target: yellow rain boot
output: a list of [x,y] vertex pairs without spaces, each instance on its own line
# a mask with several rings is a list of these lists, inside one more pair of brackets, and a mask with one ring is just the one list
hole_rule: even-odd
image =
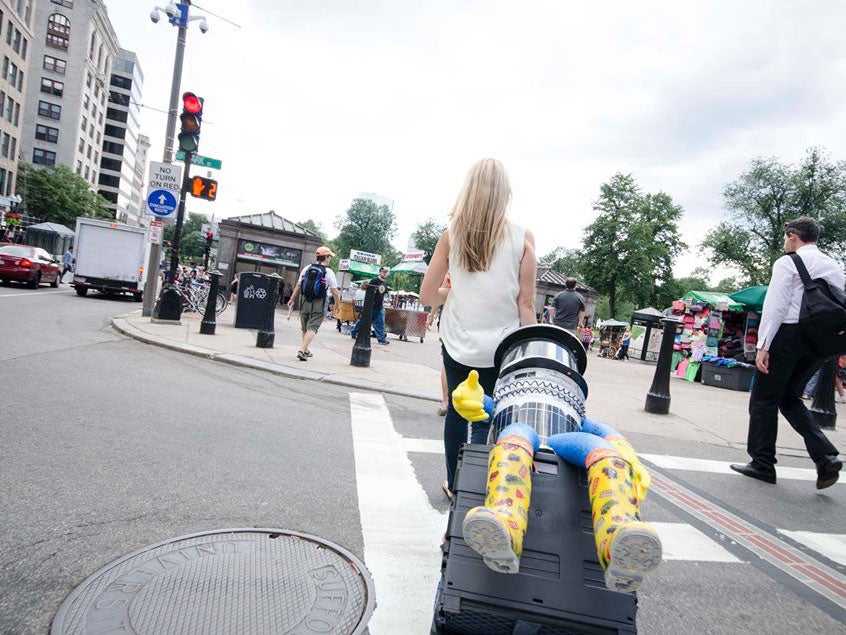
[[640,519],[637,480],[630,464],[621,458],[611,457],[598,460],[588,468],[590,498],[595,537],[599,561],[605,571],[606,586],[611,590],[623,592],[633,592],[639,587],[645,574],[654,570],[661,563],[662,549],[660,539],[654,528]]
[[485,564],[494,571],[505,573],[517,573],[525,534],[527,528],[531,489],[531,474],[534,450],[531,442],[520,436],[506,436],[502,435],[489,456],[489,467],[485,506],[475,507],[467,513],[463,522],[463,536],[466,543],[483,557]]

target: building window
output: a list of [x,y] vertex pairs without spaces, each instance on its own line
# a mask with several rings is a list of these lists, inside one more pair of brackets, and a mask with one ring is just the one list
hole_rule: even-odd
[[84,169],[84,178],[87,180],[89,177],[90,171],[89,166],[86,165]]
[[99,177],[99,184],[105,186],[109,187],[118,188],[120,183],[120,177],[104,174],[101,173]]
[[90,73],[86,73],[86,87],[90,88],[91,86],[92,81],[92,77]]
[[4,157],[8,157],[9,153],[11,137],[8,133],[2,133],[2,143],[0,143],[0,153]]
[[22,44],[21,55],[24,60],[26,60],[28,49],[28,41],[25,37],[22,42]]
[[20,104],[16,102],[14,106],[14,125],[17,126],[19,125],[20,115]]
[[97,164],[99,160],[99,155],[98,151],[95,150],[94,153],[94,163]]
[[108,108],[106,114],[107,119],[114,121],[118,121],[126,124],[128,117],[128,111],[120,111],[112,108]]
[[81,129],[83,133],[86,131],[87,125],[87,120],[85,116],[84,115],[81,119]]
[[12,86],[17,86],[18,71],[18,67],[13,63],[11,63],[9,69],[8,76],[7,76],[9,84]]
[[79,139],[78,152],[81,153],[85,150],[84,149],[85,140],[82,138]]
[[46,141],[52,143],[57,143],[58,139],[59,130],[45,125],[37,124],[36,127],[35,138],[39,140]]
[[13,50],[17,53],[21,53],[22,37],[22,33],[17,29],[15,29],[13,38],[12,42],[12,46]]
[[7,121],[12,122],[13,120],[13,114],[15,102],[10,96],[7,96],[3,115]]
[[[7,175],[7,170],[0,168],[0,192],[4,192]],[[9,172],[9,178],[11,181],[11,172]]]
[[114,138],[124,139],[126,134],[126,129],[124,128],[107,124],[104,129],[104,134],[107,136],[116,137]]
[[49,16],[46,39],[46,44],[51,47],[65,51],[68,49],[70,30],[70,20],[65,16],[59,13],[55,13]]
[[92,153],[92,147],[93,146],[89,145],[87,147],[86,157],[89,159],[91,159]]
[[55,165],[56,159],[56,153],[54,152],[35,148],[33,151],[33,156],[32,163],[35,164],[52,166]]
[[23,92],[23,88],[24,74],[23,70],[18,71],[17,84],[17,88],[19,92]]
[[132,84],[132,79],[123,77],[116,75],[112,75],[110,81],[111,85],[120,88],[127,90],[131,90]]
[[7,44],[11,45],[14,28],[14,26],[11,20],[10,20],[7,25],[7,33],[6,40]]
[[116,172],[120,172],[122,163],[120,160],[104,157],[101,163],[101,169],[104,169]]
[[44,93],[59,96],[59,97],[63,96],[64,83],[46,78],[41,78],[41,92]]
[[77,175],[81,175],[82,169],[82,165],[81,161],[78,160],[76,166],[76,173]]
[[72,9],[74,5],[73,0],[52,0],[53,3],[61,6],[67,8]]
[[127,107],[129,106],[130,102],[130,95],[118,93],[112,90],[109,95],[109,102]]
[[15,137],[11,137],[11,141],[10,158],[15,159],[16,159],[16,157],[17,141]]
[[10,59],[6,56],[4,59],[2,69],[2,73],[0,73],[4,79],[8,77],[9,73]]
[[61,116],[61,106],[43,101],[39,101],[38,106],[38,114],[41,116],[57,120],[59,120]]
[[66,73],[67,61],[48,55],[44,55],[43,64],[43,68],[63,75]]
[[93,121],[90,125],[89,123],[89,135],[93,140],[94,136],[94,126]]

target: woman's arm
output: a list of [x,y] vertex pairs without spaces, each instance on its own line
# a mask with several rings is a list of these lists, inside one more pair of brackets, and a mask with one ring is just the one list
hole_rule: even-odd
[[519,272],[519,291],[517,300],[521,326],[536,324],[537,320],[535,305],[535,289],[537,270],[534,235],[526,229],[524,243],[524,250]]
[[448,232],[444,232],[438,241],[421,285],[420,296],[420,302],[425,306],[437,307],[444,303],[448,294],[448,289],[441,286],[448,269],[449,264],[448,260],[450,248]]

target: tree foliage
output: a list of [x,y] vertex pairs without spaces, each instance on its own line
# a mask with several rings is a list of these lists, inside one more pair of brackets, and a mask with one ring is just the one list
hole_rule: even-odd
[[412,234],[412,239],[416,247],[425,252],[424,261],[428,264],[434,251],[436,245],[440,237],[446,230],[446,226],[439,223],[434,218],[429,218],[418,226]]
[[558,247],[540,258],[538,263],[540,267],[548,267],[557,272],[567,276],[580,277],[581,250],[575,249],[571,249],[563,247]]
[[[202,225],[208,223],[208,219],[205,215],[196,213],[189,213],[187,218],[183,220],[182,235],[180,253],[180,262],[187,263],[193,262],[197,264],[202,264],[204,253],[206,239],[201,232]],[[163,230],[163,236],[165,241],[172,242],[175,234],[175,223],[168,223]]]
[[702,246],[710,252],[709,259],[712,264],[734,266],[747,284],[764,284],[768,281],[773,262],[782,255],[784,228],[785,223],[799,216],[810,216],[818,220],[821,226],[820,247],[842,261],[846,261],[846,162],[832,162],[822,149],[811,147],[798,167],[785,164],[772,157],[754,159],[747,170],[736,180],[724,188],[724,204],[730,216],[707,234]]
[[114,215],[108,207],[108,200],[89,189],[89,184],[66,166],[62,165],[41,168],[25,163],[20,163],[16,192],[23,198],[22,205],[29,215],[75,228],[76,218],[83,217],[106,219],[113,219]]
[[672,281],[672,266],[675,258],[686,246],[680,239],[678,224],[684,210],[665,193],[643,194],[632,176],[618,173],[601,186],[599,197],[593,207],[600,214],[585,230],[581,260],[578,268],[586,283],[608,296],[609,316],[616,317],[618,300],[628,300],[640,305],[659,303]]
[[320,223],[311,219],[307,219],[304,221],[299,222],[296,224],[318,236],[323,244],[326,244],[328,240],[327,236]]
[[335,226],[339,231],[339,235],[334,239],[335,251],[339,258],[347,258],[351,249],[356,249],[381,255],[386,258],[395,255],[395,248],[390,244],[396,233],[396,222],[395,215],[387,205],[378,205],[372,201],[364,199],[355,199],[347,212],[336,220]]

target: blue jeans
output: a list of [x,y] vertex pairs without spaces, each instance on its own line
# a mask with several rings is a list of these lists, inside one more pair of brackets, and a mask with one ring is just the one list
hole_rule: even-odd
[[[386,341],[385,322],[385,312],[384,308],[380,308],[373,313],[371,326],[376,335],[378,341],[382,342]],[[350,332],[351,337],[356,337],[360,329],[361,319],[359,318]]]

